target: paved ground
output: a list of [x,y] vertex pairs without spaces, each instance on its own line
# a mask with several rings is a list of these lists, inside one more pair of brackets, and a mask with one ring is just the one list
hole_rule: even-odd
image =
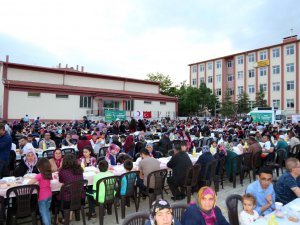
[[[244,182],[243,186],[240,185],[238,179],[237,180],[237,184],[236,188],[233,188],[233,185],[227,180],[225,180],[224,184],[224,188],[223,190],[220,186],[220,190],[217,195],[217,204],[221,209],[223,213],[223,214],[227,219],[227,211],[225,203],[225,200],[229,195],[234,194],[238,194],[243,195],[248,184],[249,184],[249,180],[247,177],[244,181]],[[112,215],[105,215],[104,220],[104,224],[109,225],[113,225],[117,224],[116,221],[114,211],[113,211]],[[149,205],[148,207],[149,202],[148,198],[144,200],[142,198],[141,200],[139,212],[149,212]],[[134,203],[132,202],[130,207],[126,209],[126,215],[128,215],[135,212],[135,210]],[[171,198],[173,196],[169,193],[168,195],[164,193],[164,198],[170,202],[171,204],[176,202],[174,202]],[[99,224],[99,220],[98,218],[96,219],[92,219],[88,221],[87,220],[87,224]],[[121,217],[121,211],[119,207],[118,209],[119,220],[119,224],[122,224],[123,220],[123,219],[119,218]],[[84,223],[81,221],[72,221],[71,224],[74,225],[80,225]],[[193,202],[196,196],[196,193],[195,192],[192,198]],[[179,201],[175,201],[178,202],[186,202],[186,199]],[[96,211],[98,211],[98,208],[96,208]],[[27,223],[30,224],[32,223]]]

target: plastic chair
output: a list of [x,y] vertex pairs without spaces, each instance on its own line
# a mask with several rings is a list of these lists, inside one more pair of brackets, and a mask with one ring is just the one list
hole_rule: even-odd
[[294,157],[299,159],[300,157],[300,144],[298,144],[294,146],[292,147],[294,148],[290,148],[289,155],[289,157]]
[[16,166],[16,152],[13,150],[10,151],[9,160],[9,170],[11,174],[14,170]]
[[220,182],[223,190],[224,188],[224,171],[225,173],[224,168],[225,160],[226,160],[225,156],[224,156],[219,159],[218,160],[218,164],[216,172],[215,187],[215,191],[218,192],[219,190],[219,184]]
[[194,165],[188,168],[186,175],[185,182],[183,186],[186,190],[187,200],[187,204],[189,204],[191,200],[192,188],[197,185],[198,179],[199,174],[201,169],[201,165],[197,164]]
[[244,172],[248,172],[249,180],[251,184],[251,178],[252,162],[252,153],[244,153],[243,156],[243,164],[242,162],[243,170]]
[[204,177],[200,177],[199,187],[206,186],[211,186],[212,181],[215,181],[216,177],[216,169],[218,164],[218,160],[214,159],[206,164],[204,170]]
[[172,204],[171,209],[172,207],[173,214],[176,219],[180,221],[181,221],[182,217],[188,206],[187,204],[183,203],[174,203],[176,204]]
[[42,156],[44,158],[50,159],[53,158],[54,150],[45,150],[47,151],[43,151]]
[[10,197],[14,197],[14,200],[8,205],[7,216],[7,224],[17,224],[17,219],[31,216],[32,222],[32,224],[36,225],[37,223],[37,213],[36,215],[38,203],[37,199],[39,192],[39,186],[37,185],[22,185],[24,186],[20,186],[9,188],[6,193],[6,198],[9,199]]
[[[70,224],[69,218],[71,213],[69,212],[74,211],[78,212],[80,210],[82,214],[82,218],[83,222],[84,225],[86,224],[85,217],[84,206],[85,198],[82,198],[83,193],[85,193],[87,188],[88,181],[86,180],[79,180],[67,183],[62,186],[59,194],[60,196],[60,200],[59,204],[55,208],[55,216],[54,223],[56,223],[59,210],[62,210],[63,212],[65,222],[64,223],[65,225]],[[65,200],[65,196],[67,192],[68,195],[69,193],[70,199]]]
[[272,168],[272,170],[276,169],[276,172],[278,178],[279,176],[279,167],[281,170],[282,175],[283,173],[283,168],[285,160],[285,154],[286,150],[284,149],[277,149],[275,153],[275,157],[273,162],[266,162],[266,166],[268,166]]
[[122,219],[125,218],[125,203],[128,203],[126,204],[129,208],[130,206],[130,197],[133,197],[135,203],[136,211],[136,212],[138,211],[137,200],[137,189],[135,185],[136,184],[136,180],[139,174],[139,172],[137,171],[133,171],[125,173],[120,177],[121,185],[122,186],[123,179],[126,179],[126,191],[125,195],[121,195],[121,193],[120,192],[121,202],[121,215]]
[[[145,191],[144,194],[149,197],[149,208],[151,208],[151,206],[152,202],[156,200],[157,195],[161,195],[161,198],[164,199],[163,197],[163,193],[165,181],[167,174],[167,169],[160,169],[162,170],[157,170],[152,172],[148,174],[147,179],[147,186]],[[141,190],[138,195],[138,210],[139,208],[140,201],[141,195]],[[154,185],[155,186],[150,186],[150,181],[153,181]]]
[[[107,210],[109,215],[111,212],[111,206],[114,205],[115,214],[117,223],[119,223],[118,219],[117,204],[115,195],[119,192],[119,186],[120,188],[119,181],[120,177],[118,176],[109,176],[111,177],[106,177],[101,179],[97,181],[96,186],[96,198],[94,201],[96,206],[99,206],[99,225],[103,225],[104,221],[104,209],[106,205],[108,210]],[[101,185],[104,185],[104,189],[102,193],[106,192],[105,193],[104,202],[100,202],[99,190]]]
[[159,151],[155,151],[156,157],[156,158],[160,158],[164,157],[163,153]]
[[232,179],[233,183],[233,188],[236,188],[236,178],[237,174],[239,174],[240,180],[240,184],[243,185],[244,172],[243,169],[242,165],[243,161],[243,155],[238,155],[234,157],[230,160],[231,170],[231,175],[230,175]]
[[99,152],[97,158],[101,157],[102,156],[106,156],[106,152],[109,147],[101,147],[99,150]]
[[239,201],[242,202],[242,197],[240,195],[234,194],[229,196],[226,199],[226,204],[228,212],[229,223],[232,225],[239,225],[238,208],[238,203]]
[[169,151],[168,149],[168,156],[173,156],[174,154],[174,149],[170,149]]
[[65,148],[61,150],[62,154],[63,157],[65,154],[71,154],[76,155],[75,149],[73,148]]
[[147,220],[149,220],[149,214],[144,212],[140,212],[132,214],[125,218],[125,219],[122,224],[123,225],[144,225]]
[[262,163],[261,159],[261,155],[262,151],[258,151],[260,152],[257,152],[253,155],[252,160],[252,165],[253,179],[255,182],[256,178],[256,173],[260,168]]
[[0,225],[3,225],[5,220],[5,198],[2,196],[0,196]]

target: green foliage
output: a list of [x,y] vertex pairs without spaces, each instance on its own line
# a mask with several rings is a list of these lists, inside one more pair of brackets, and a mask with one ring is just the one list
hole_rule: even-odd
[[237,106],[236,105],[232,100],[231,96],[229,94],[227,90],[224,97],[224,98],[221,105],[222,106],[221,108],[221,112],[222,116],[227,117],[231,117],[236,115]]
[[256,93],[256,99],[255,106],[258,107],[265,107],[269,106],[267,104],[267,100],[265,98],[265,93],[262,89],[261,87],[260,90],[260,91]]
[[237,107],[237,112],[241,114],[246,113],[248,113],[250,111],[249,102],[250,100],[249,95],[245,92],[243,93],[238,96]]
[[[176,87],[172,87],[173,83],[171,80],[169,75],[165,75],[157,72],[158,73],[150,73],[146,75],[147,77],[146,81],[147,80],[153,81],[160,82],[160,93],[164,95],[173,96],[177,95],[173,92],[175,91],[174,88]],[[174,94],[176,95],[173,95]]]

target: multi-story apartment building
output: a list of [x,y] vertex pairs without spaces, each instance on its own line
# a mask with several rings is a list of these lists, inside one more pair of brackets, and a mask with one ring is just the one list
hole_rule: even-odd
[[220,99],[220,100],[227,90],[232,96],[233,101],[236,101],[241,93],[246,92],[250,98],[250,104],[254,103],[256,94],[261,88],[265,93],[266,99],[269,106],[277,107],[285,111],[288,115],[300,113],[299,108],[300,100],[299,91],[300,87],[299,80],[299,53],[300,49],[299,40],[296,35],[284,38],[282,43],[226,56],[204,61],[189,64],[190,70],[190,85],[194,87],[199,87],[201,82],[205,82],[208,87],[213,90]]

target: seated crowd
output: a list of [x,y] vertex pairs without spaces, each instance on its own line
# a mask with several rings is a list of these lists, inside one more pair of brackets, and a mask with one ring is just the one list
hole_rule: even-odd
[[[182,217],[181,221],[173,217],[171,207],[167,201],[161,199],[153,202],[150,214],[150,222],[154,221],[159,225],[162,217],[167,218],[171,224],[229,224],[216,204],[216,194],[214,190],[206,186],[204,180],[209,180],[211,175],[204,170],[210,162],[217,160],[216,175],[225,170],[229,179],[232,180],[232,158],[249,153],[253,158],[258,154],[261,161],[261,168],[252,168],[258,175],[258,179],[249,185],[243,198],[243,210],[240,215],[241,224],[244,225],[272,212],[275,208],[275,201],[281,202],[285,205],[300,196],[300,174],[299,151],[292,155],[291,149],[300,145],[298,125],[294,126],[290,125],[287,134],[278,127],[266,126],[259,124],[247,123],[236,125],[237,122],[222,123],[221,121],[177,121],[150,122],[140,120],[137,124],[133,118],[130,123],[126,121],[116,121],[111,124],[102,121],[93,124],[85,121],[83,125],[77,122],[70,124],[48,123],[16,123],[9,128],[0,122],[0,144],[1,178],[11,174],[17,177],[22,177],[26,174],[38,174],[29,182],[33,184],[38,181],[40,188],[38,199],[39,210],[45,225],[51,224],[50,217],[47,212],[51,204],[58,204],[60,195],[52,195],[50,187],[51,173],[58,173],[59,182],[63,184],[78,180],[83,180],[84,167],[98,167],[100,172],[93,177],[93,182],[82,195],[83,204],[87,196],[89,208],[88,217],[96,218],[95,201],[104,202],[105,195],[104,186],[97,187],[97,183],[100,179],[114,175],[108,168],[122,163],[126,172],[130,172],[133,168],[134,161],[140,174],[134,178],[141,194],[147,196],[146,187],[153,188],[155,180],[151,179],[149,184],[147,179],[149,174],[160,169],[159,157],[170,157],[166,166],[173,172],[166,179],[174,200],[180,200],[186,197],[185,185],[188,169],[194,165],[188,153],[201,152],[195,163],[201,166],[198,177],[197,185],[192,189],[199,192],[195,204],[190,204]],[[269,163],[276,161],[276,153],[279,149],[283,149],[286,172],[279,177],[274,187],[273,185],[273,167],[268,167]],[[37,150],[45,150],[53,148],[51,157],[38,159]],[[20,161],[11,169],[11,151],[21,155]],[[75,154],[63,154],[63,147],[75,147],[79,151]],[[127,180],[122,178],[119,196],[125,195],[126,191]],[[70,196],[64,194],[64,201],[70,201]],[[210,134],[221,127],[223,131]],[[225,164],[220,164],[223,159]]]

